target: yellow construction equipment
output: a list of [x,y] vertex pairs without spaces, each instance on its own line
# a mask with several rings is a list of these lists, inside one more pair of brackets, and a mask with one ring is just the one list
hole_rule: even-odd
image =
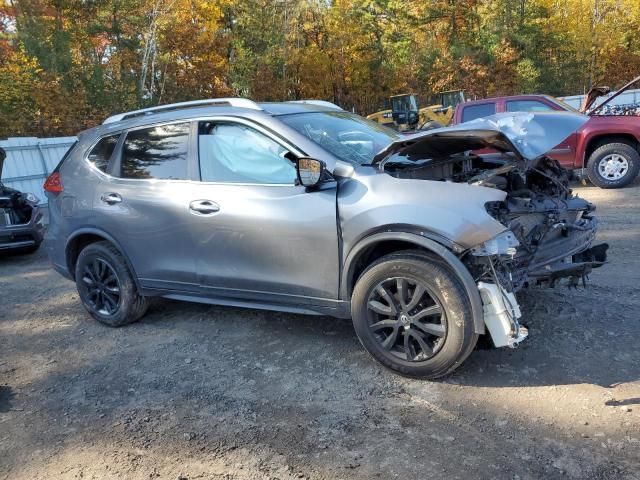
[[451,90],[437,93],[431,97],[430,106],[419,108],[416,94],[405,94],[390,96],[391,109],[380,111],[367,116],[367,118],[400,131],[430,129],[448,125],[452,120],[455,108],[460,103],[465,101],[464,90]]

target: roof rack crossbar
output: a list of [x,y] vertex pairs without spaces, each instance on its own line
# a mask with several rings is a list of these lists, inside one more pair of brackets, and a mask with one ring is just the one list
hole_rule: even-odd
[[113,115],[107,118],[102,124],[112,123],[131,118],[148,115],[156,113],[184,108],[203,106],[208,106],[223,105],[258,110],[262,110],[258,104],[251,100],[243,98],[219,98],[215,99],[208,99],[182,102],[157,106]]

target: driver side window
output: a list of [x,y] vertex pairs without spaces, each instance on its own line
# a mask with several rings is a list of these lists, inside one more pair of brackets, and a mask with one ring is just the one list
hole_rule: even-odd
[[294,163],[289,159],[290,153],[278,143],[260,132],[243,124],[227,122],[200,122],[198,134],[199,159],[201,182],[229,183],[272,184],[294,184],[296,180],[296,171]]

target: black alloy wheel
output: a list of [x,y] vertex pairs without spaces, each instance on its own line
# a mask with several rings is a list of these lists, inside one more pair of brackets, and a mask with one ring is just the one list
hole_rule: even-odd
[[475,327],[470,298],[459,275],[437,256],[416,250],[405,250],[386,255],[374,262],[360,275],[355,284],[351,298],[351,314],[355,331],[360,341],[369,354],[383,366],[403,375],[416,378],[431,379],[442,377],[460,366],[473,350],[478,338]]
[[145,297],[140,295],[130,268],[120,251],[107,241],[101,241],[86,246],[79,254],[75,267],[75,279],[77,288],[81,301],[91,316],[100,322],[111,327],[118,327],[134,322],[143,316],[147,309],[148,304]]
[[441,349],[447,334],[447,320],[442,306],[436,296],[432,294],[426,283],[403,277],[387,278],[380,282],[372,289],[367,302],[369,328],[380,345],[390,355],[409,362],[421,362],[432,357]]
[[99,258],[94,258],[92,262],[86,264],[83,269],[82,284],[86,287],[85,297],[91,308],[101,315],[109,316],[114,315],[120,306],[121,302],[120,287],[120,282],[114,269],[105,259]]

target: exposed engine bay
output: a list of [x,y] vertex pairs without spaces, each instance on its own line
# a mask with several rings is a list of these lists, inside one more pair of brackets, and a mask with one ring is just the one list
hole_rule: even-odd
[[[38,206],[39,200],[34,194],[21,192],[17,190],[6,186],[0,181],[0,253],[9,252],[17,252],[28,253],[37,250],[42,241],[44,231],[43,216]],[[4,149],[0,148],[0,179],[2,175],[6,153]]]
[[399,178],[407,178],[465,183],[504,190],[507,194],[506,200],[499,202],[490,202],[484,206],[489,214],[509,229],[511,240],[505,235],[503,240],[510,254],[484,255],[471,251],[466,257],[470,268],[481,279],[487,275],[496,276],[507,291],[514,292],[530,284],[546,284],[553,287],[561,278],[568,278],[569,285],[576,285],[585,279],[592,269],[605,263],[607,246],[603,244],[589,248],[595,237],[598,221],[590,214],[596,209],[592,204],[574,195],[569,187],[569,172],[560,166],[557,161],[545,156],[530,162],[521,161],[509,154],[478,155],[472,153],[452,155],[448,158],[406,163],[386,163],[385,171]]

